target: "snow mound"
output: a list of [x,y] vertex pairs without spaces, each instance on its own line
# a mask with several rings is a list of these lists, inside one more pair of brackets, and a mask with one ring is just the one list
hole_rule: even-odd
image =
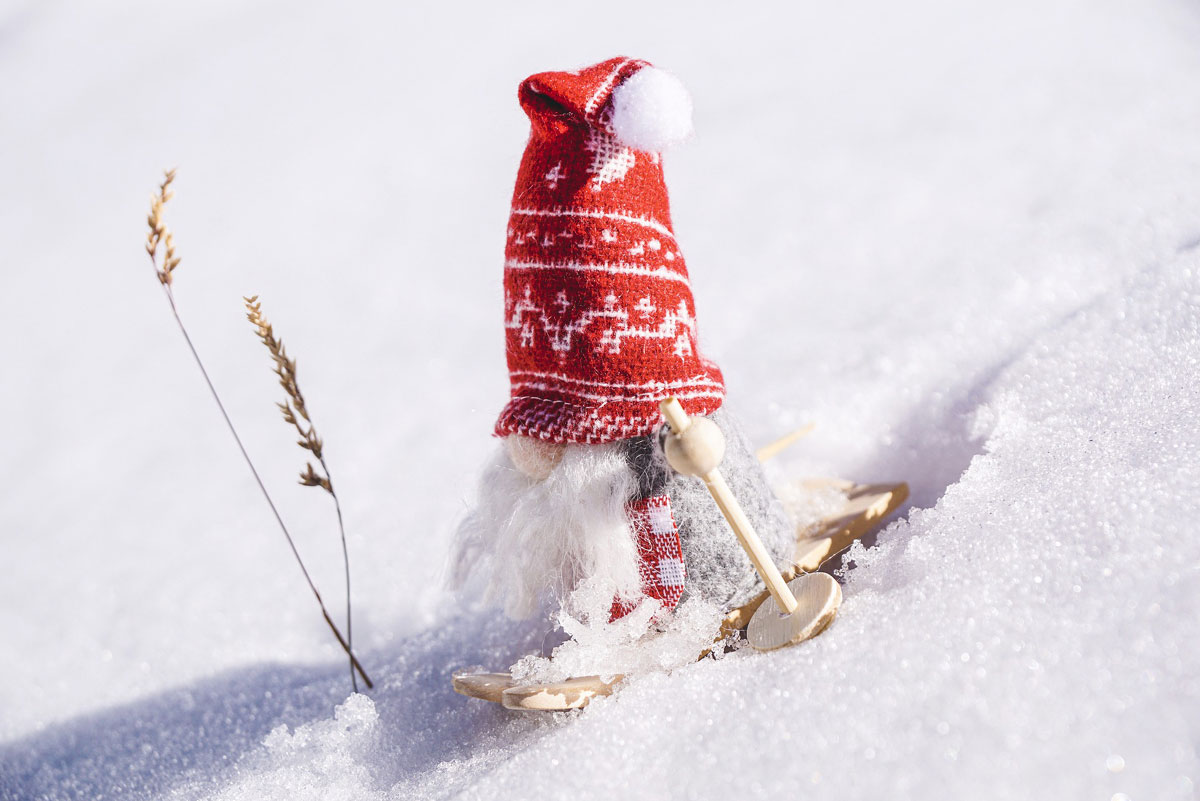
[[379,717],[374,703],[367,696],[355,694],[338,706],[332,718],[300,726],[291,732],[286,725],[275,728],[263,741],[264,753],[251,760],[239,771],[244,777],[233,786],[215,795],[219,801],[243,801],[247,799],[290,799],[296,801],[345,801],[386,797],[381,793],[363,792],[372,784],[370,766],[379,731]]

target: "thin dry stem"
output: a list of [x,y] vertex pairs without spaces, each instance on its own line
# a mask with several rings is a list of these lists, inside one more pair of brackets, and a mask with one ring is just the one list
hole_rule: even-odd
[[[158,280],[163,289],[178,327],[232,436],[281,530],[310,589],[318,603],[323,617],[340,645],[347,654],[351,665],[352,687],[357,690],[355,671],[361,676],[368,688],[372,688],[373,684],[353,652],[348,636],[344,638],[330,616],[321,596],[304,564],[293,539],[245,447],[195,347],[179,313],[173,293],[173,272],[180,262],[175,250],[173,238],[164,221],[164,206],[174,195],[169,189],[175,177],[176,169],[166,170],[158,192],[151,199],[151,210],[147,220],[149,228],[145,247]],[[160,245],[163,249],[161,267],[159,260]],[[341,525],[341,510],[338,506],[339,528]],[[349,586],[347,561],[347,591]],[[350,611],[347,604],[348,620]],[[332,493],[332,485],[327,488]],[[343,531],[343,549],[345,544]]]
[[[306,462],[299,481],[302,485],[322,488],[332,497],[336,508],[344,562],[347,617],[347,643],[352,646],[352,628],[350,575],[347,546],[340,502],[332,483],[321,440],[310,417],[304,397],[297,382],[296,362],[288,356],[284,343],[275,335],[272,324],[264,317],[258,295],[244,298],[248,319],[255,328],[256,334],[270,353],[276,375],[287,396],[285,401],[276,404],[285,422],[295,430],[299,437],[297,444],[314,456],[320,467],[319,473],[310,462]],[[350,670],[353,684],[355,682],[354,671]]]

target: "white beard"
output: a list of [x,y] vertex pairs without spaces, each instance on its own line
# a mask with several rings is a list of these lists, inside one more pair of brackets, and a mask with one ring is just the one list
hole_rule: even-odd
[[619,443],[596,445],[567,445],[561,460],[544,481],[534,481],[516,469],[502,443],[482,476],[476,505],[458,527],[452,565],[452,584],[459,589],[475,575],[487,583],[482,596],[487,603],[501,602],[508,616],[521,619],[534,613],[547,592],[563,602],[582,581],[616,595],[628,599],[640,595],[637,546],[626,516],[625,505],[637,492],[636,478]]

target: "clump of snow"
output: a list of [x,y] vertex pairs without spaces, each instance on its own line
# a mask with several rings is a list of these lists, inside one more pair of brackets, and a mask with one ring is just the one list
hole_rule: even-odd
[[673,610],[664,610],[660,601],[646,597],[627,615],[610,623],[608,618],[613,596],[611,589],[597,582],[587,582],[573,592],[563,610],[557,613],[556,620],[568,639],[553,649],[551,656],[527,655],[510,667],[513,678],[522,683],[557,682],[571,677],[596,675],[607,677],[670,671],[695,662],[707,650],[722,651],[724,645],[715,645],[722,618],[721,610],[697,597],[684,600]]
[[241,778],[230,787],[214,796],[222,801],[243,801],[271,798],[322,801],[339,801],[383,796],[363,792],[372,784],[370,768],[380,729],[376,706],[368,696],[354,694],[336,708],[332,718],[299,726],[293,731],[282,725],[272,730],[263,741],[264,751],[240,767]]

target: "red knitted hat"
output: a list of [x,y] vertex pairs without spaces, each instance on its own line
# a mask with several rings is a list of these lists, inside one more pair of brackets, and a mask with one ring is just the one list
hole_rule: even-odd
[[518,434],[558,442],[603,443],[651,433],[662,423],[658,402],[675,395],[690,415],[705,415],[719,408],[725,395],[721,371],[698,351],[694,303],[685,263],[673,233],[659,150],[690,132],[690,100],[678,81],[641,60],[615,58],[579,71],[536,73],[521,84],[518,97],[533,126],[517,178],[508,230],[504,278],[507,357],[512,397],[497,421],[496,435]]

